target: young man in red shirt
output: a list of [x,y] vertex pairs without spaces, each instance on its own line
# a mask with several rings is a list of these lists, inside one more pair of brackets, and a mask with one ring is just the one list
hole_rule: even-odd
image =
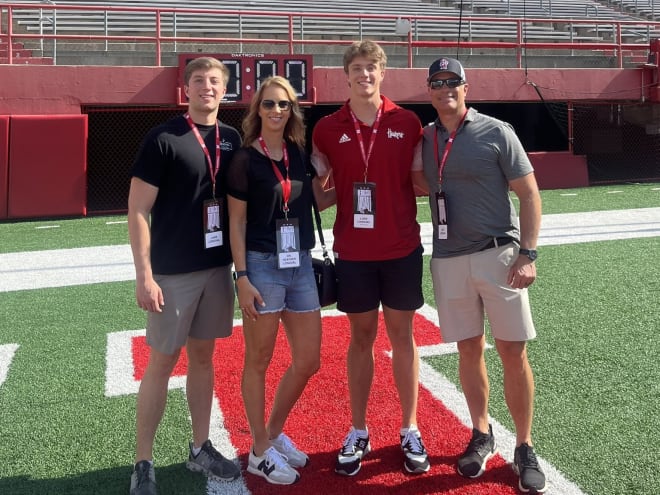
[[404,457],[404,466],[408,473],[423,473],[429,471],[429,461],[416,421],[419,363],[412,323],[415,310],[422,306],[422,249],[419,225],[416,220],[416,203],[413,183],[424,182],[420,151],[422,131],[420,121],[414,113],[398,106],[380,93],[387,58],[381,47],[372,41],[354,42],[344,54],[344,68],[350,90],[350,98],[341,109],[319,121],[314,128],[312,161],[321,179],[332,175],[337,198],[333,248],[338,279],[338,309],[347,313],[352,328],[347,360],[352,426],[338,455],[335,472],[349,476],[359,473],[362,458],[371,450],[366,418],[367,404],[374,373],[373,347],[377,333],[378,313],[381,304],[392,349],[392,367],[402,411],[400,442]]

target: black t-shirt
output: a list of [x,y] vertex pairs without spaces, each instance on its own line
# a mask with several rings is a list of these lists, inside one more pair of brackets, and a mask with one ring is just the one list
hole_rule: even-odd
[[[212,184],[208,161],[197,139],[183,116],[178,116],[163,124],[152,129],[146,136],[131,170],[131,174],[158,188],[158,194],[151,213],[151,260],[153,273],[166,274],[184,273],[231,264],[226,201],[226,174],[228,166],[235,152],[241,145],[240,135],[235,129],[220,122],[221,155],[220,166],[216,179],[216,198],[220,200],[223,208],[223,246],[204,249],[204,202],[212,198]],[[210,153],[211,161],[215,167],[215,125],[197,125]]]
[[[250,145],[241,149],[235,154],[227,173],[227,190],[228,194],[247,203],[246,249],[254,251],[272,253],[277,252],[276,235],[276,219],[284,219],[282,186],[275,174],[270,160]],[[291,196],[289,202],[289,219],[298,219],[301,247],[304,250],[312,249],[315,244],[314,229],[312,214],[312,196],[311,175],[313,171],[306,153],[290,142],[287,146],[289,158],[289,175],[291,182]],[[283,177],[287,178],[284,160],[274,161]]]

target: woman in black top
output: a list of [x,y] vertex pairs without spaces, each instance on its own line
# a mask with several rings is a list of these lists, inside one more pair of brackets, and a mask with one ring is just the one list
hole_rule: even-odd
[[[311,251],[315,244],[312,210],[312,195],[316,193],[319,205],[322,209],[333,202],[334,190],[325,191],[318,178],[312,177],[313,169],[303,148],[305,132],[302,115],[294,89],[285,78],[275,76],[265,80],[253,98],[243,124],[244,146],[233,158],[227,174],[231,248],[235,266],[236,289],[243,316],[245,356],[242,380],[242,394],[253,441],[247,470],[275,484],[292,484],[300,478],[296,469],[305,466],[309,460],[308,456],[296,447],[283,430],[286,418],[320,363],[321,326],[320,309],[311,262]],[[265,421],[265,376],[272,357],[280,321],[284,327],[292,354],[292,362],[279,383],[270,417]]]

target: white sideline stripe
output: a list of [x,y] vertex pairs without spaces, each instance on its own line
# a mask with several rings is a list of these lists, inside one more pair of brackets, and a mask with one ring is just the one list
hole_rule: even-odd
[[[135,280],[135,275],[131,250],[128,245],[108,246],[0,254],[0,292],[37,289],[44,288]],[[577,243],[641,237],[660,237],[660,208],[641,208],[641,209],[562,214],[544,215],[539,240],[539,246]],[[426,255],[432,252],[432,225],[424,222],[421,226],[421,237]],[[331,248],[333,240],[332,229],[324,230],[326,245]],[[320,242],[312,253],[318,257],[321,253]]]
[[[425,346],[419,346],[418,351],[419,357],[426,357],[447,355],[451,354],[455,354],[458,352],[456,343],[444,343],[440,344]],[[485,348],[490,349],[494,347],[490,344],[486,343]],[[422,315],[423,308],[419,311]],[[388,354],[391,356],[391,350]]]
[[[459,420],[469,428],[473,428],[469,412],[463,393],[458,390],[456,386],[441,374],[436,371],[426,362],[420,359],[420,368],[419,372],[420,382],[438,401],[442,403],[459,418]],[[563,474],[542,458],[537,456],[540,465],[544,471],[547,479],[547,489],[544,493],[548,495],[585,495],[578,486],[566,479]],[[512,463],[514,450],[516,445],[516,439],[514,434],[510,432],[495,419],[490,418],[499,453],[507,463]],[[417,312],[439,327],[437,310],[426,304]]]
[[19,344],[4,344],[0,346],[0,388],[5,381],[6,381],[11,364],[13,360],[15,354],[19,347]]
[[598,212],[543,215],[538,245],[542,246],[623,239],[660,236],[660,208],[640,208],[638,209],[603,211]]
[[135,280],[135,274],[130,247],[125,245],[54,250],[0,254],[0,292],[37,289],[44,288]]
[[[140,381],[134,379],[134,368],[131,345],[133,337],[145,336],[145,329],[121,331],[107,334],[106,367],[105,396],[112,397],[137,394],[139,389]],[[227,458],[239,464],[237,452],[230,440],[228,431],[224,427],[224,417],[217,397],[214,392],[212,404],[210,429],[209,436],[215,448]],[[207,483],[207,494],[212,495],[251,495],[242,476],[232,482],[226,482],[209,479]],[[185,395],[186,387],[186,376],[176,376],[169,379],[168,390],[181,389]],[[0,346],[0,364],[3,360],[1,352],[3,346]],[[235,320],[234,325],[241,324],[240,320]]]

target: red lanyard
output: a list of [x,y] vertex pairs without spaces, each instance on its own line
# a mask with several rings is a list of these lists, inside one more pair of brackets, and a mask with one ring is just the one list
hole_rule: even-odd
[[286,214],[289,210],[288,204],[291,194],[291,181],[289,175],[289,159],[285,140],[283,138],[283,145],[282,147],[284,164],[287,176],[285,180],[271,156],[265,142],[262,136],[259,136],[258,140],[265,155],[270,159],[273,170],[282,187],[283,195],[283,210]]
[[438,133],[437,128],[435,129],[434,140],[434,148],[436,163],[438,163],[439,175],[438,182],[442,184],[442,177],[444,168],[450,151],[457,133],[464,121],[468,112],[466,109],[455,130],[451,133],[447,143],[446,143],[441,162],[439,159],[439,152]]
[[220,157],[221,153],[220,146],[220,133],[218,124],[216,119],[215,127],[216,133],[215,138],[216,144],[215,167],[213,166],[209,151],[197,127],[188,113],[187,112],[184,116],[190,127],[197,139],[206,157],[211,178],[213,199],[215,199],[216,176],[220,167]]
[[356,134],[365,166],[364,177],[364,182],[367,183],[367,178],[369,161],[377,135],[379,125],[382,113],[382,102],[378,109],[377,115],[373,125],[372,130],[368,151],[366,153],[365,150],[364,143],[359,122],[352,110],[349,111],[352,117]]

